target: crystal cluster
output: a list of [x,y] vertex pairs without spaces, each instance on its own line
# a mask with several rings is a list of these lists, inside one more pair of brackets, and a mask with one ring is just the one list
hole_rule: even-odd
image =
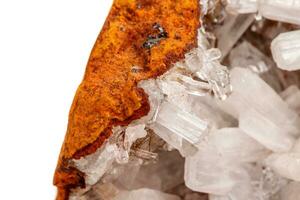
[[[139,85],[149,96],[150,110],[148,115],[134,121],[127,127],[114,127],[113,134],[105,144],[93,154],[79,160],[74,160],[72,164],[86,174],[87,188],[71,195],[71,199],[90,200],[223,200],[296,200],[300,198],[300,78],[298,70],[300,66],[300,34],[298,26],[284,23],[300,24],[300,2],[296,0],[229,0],[226,5],[217,1],[201,0],[203,14],[200,19],[204,24],[204,28],[199,29],[198,46],[185,55],[185,59],[177,63],[165,74],[155,79],[142,81]],[[254,19],[257,12],[263,17],[282,22],[272,22],[266,19]]]

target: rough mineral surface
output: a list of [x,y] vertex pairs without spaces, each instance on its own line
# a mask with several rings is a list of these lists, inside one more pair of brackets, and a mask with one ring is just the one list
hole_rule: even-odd
[[147,113],[149,109],[146,94],[136,86],[139,81],[157,76],[165,72],[171,64],[183,58],[185,53],[196,45],[197,28],[199,27],[199,0],[182,0],[178,1],[166,0],[115,0],[108,17],[92,51],[83,80],[76,93],[69,115],[69,122],[65,140],[62,147],[53,183],[58,187],[58,194],[57,199],[67,199],[70,188],[79,187],[84,187],[85,183],[83,173],[70,165],[70,159],[81,157],[93,153],[111,133],[112,125],[127,124],[134,119],[138,118]]

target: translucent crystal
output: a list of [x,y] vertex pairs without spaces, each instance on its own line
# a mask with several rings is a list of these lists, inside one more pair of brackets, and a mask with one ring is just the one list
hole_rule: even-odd
[[180,135],[176,134],[169,129],[163,126],[158,123],[155,123],[150,126],[150,127],[155,133],[170,145],[174,148],[178,150],[181,154],[181,155],[186,156],[194,154],[197,150],[196,147],[187,141],[182,137]]
[[262,16],[272,20],[280,21],[290,23],[296,24],[300,24],[300,0],[260,0],[258,8],[260,13]]
[[245,40],[240,43],[234,48],[232,50],[230,53],[228,59],[229,57],[230,66],[234,67],[238,67],[247,68],[256,73],[265,81],[276,91],[280,91],[281,90],[281,86],[277,75],[275,69],[275,64],[271,59],[250,43]]
[[235,185],[242,181],[247,175],[244,171],[238,168],[234,168],[234,166],[228,165],[225,164],[220,157],[214,154],[211,154],[211,150],[205,149],[207,150],[200,150],[194,155],[186,158],[185,167],[185,172],[184,177],[186,186],[195,191],[215,194],[220,195],[224,195],[231,191]]
[[300,153],[296,153],[293,152],[289,153],[275,153],[270,155],[266,160],[266,164],[271,168],[277,173],[286,178],[297,181],[300,181]]
[[[300,30],[296,31],[294,31],[283,33],[282,33],[273,40],[271,44],[271,48],[273,57],[276,62],[278,67],[285,70],[291,71],[300,69]],[[300,4],[300,0],[299,1],[299,6],[298,4],[299,9],[298,13],[300,13]],[[300,22],[300,14],[299,15],[299,24]]]
[[163,102],[160,108],[156,119],[156,123],[157,123],[183,138],[192,144],[198,143],[206,134],[209,130],[209,124],[205,121],[188,112],[184,111],[175,105],[168,102]]
[[268,119],[257,111],[253,109],[248,109],[247,112],[241,113],[239,120],[239,127],[247,134],[262,144],[267,148],[275,152],[285,152],[289,151],[292,147],[295,141],[293,137],[284,129]]
[[140,189],[129,191],[123,191],[118,194],[113,200],[139,200],[143,199],[148,200],[148,199],[155,200],[180,200],[180,198],[174,195],[169,194],[159,191],[146,188],[142,188]]
[[281,93],[281,96],[285,102],[289,105],[290,108],[294,110],[299,114],[300,114],[300,100],[299,102],[300,96],[300,92],[299,88],[295,85],[291,85],[291,86],[286,89],[286,90]]
[[224,128],[211,133],[207,139],[198,145],[199,149],[197,153],[186,158],[185,167],[185,184],[194,191],[205,192],[220,195],[225,195],[230,191],[238,184],[249,179],[247,172],[240,167],[243,162],[249,162],[259,160],[264,157],[265,157],[268,152],[258,143],[246,135],[240,130],[237,128]]
[[227,195],[221,196],[211,194],[209,197],[209,200],[254,200],[256,199],[254,193],[252,186],[250,182],[251,181],[244,181],[235,186],[232,191],[230,191]]
[[270,153],[263,146],[243,132],[240,128],[223,128],[218,130],[217,130],[210,134],[208,139],[210,144],[214,146],[214,151],[225,160],[228,160],[228,162],[233,161],[237,164],[244,162],[254,162],[263,158]]
[[296,182],[292,181],[283,188],[282,189],[280,192],[280,199],[285,200],[295,200],[299,199],[300,195],[300,182]]
[[166,191],[182,183],[183,183],[183,174],[184,160],[177,151],[173,151],[169,152],[161,152],[157,155],[159,156],[157,162],[151,163],[144,165],[139,169],[137,174],[134,177],[133,181],[128,182],[126,176],[132,171],[130,170],[135,170],[135,168],[131,169],[129,165],[124,172],[119,178],[118,182],[123,182],[122,187],[129,190],[136,189],[143,187],[164,191]]
[[107,143],[103,145],[104,146],[95,152],[95,153],[88,156],[82,158],[78,160],[74,160],[74,164],[80,171],[84,172],[86,176],[85,180],[86,184],[91,185],[95,184],[111,166],[115,159],[115,152],[119,151],[118,150],[118,147],[114,144],[112,145],[108,143]]
[[228,15],[224,21],[224,25],[220,26],[220,28],[216,29],[215,33],[217,38],[218,38],[218,45],[217,47],[221,50],[222,54],[222,58],[225,58],[234,45],[242,35],[252,23],[254,20],[254,15],[250,14],[245,14],[241,15]]
[[226,7],[228,11],[232,12],[241,13],[239,14],[253,13],[257,12],[257,0],[228,0],[228,2],[227,7]]
[[299,135],[300,126],[299,117],[296,112],[290,109],[288,106],[274,90],[268,85],[256,74],[247,69],[241,68],[233,68],[230,73],[231,77],[231,82],[233,89],[233,91],[229,97],[224,101],[219,101],[218,103],[221,109],[222,109],[229,114],[237,118],[242,114],[247,114],[248,110],[250,109],[254,110],[254,113],[258,113],[271,123],[275,124],[277,126],[286,133],[293,135]]

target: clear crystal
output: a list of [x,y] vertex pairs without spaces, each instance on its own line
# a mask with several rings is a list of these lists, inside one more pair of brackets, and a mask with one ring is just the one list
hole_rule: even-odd
[[181,109],[175,105],[168,102],[163,102],[161,106],[160,107],[156,121],[156,123],[157,123],[183,138],[192,144],[196,144],[197,143],[208,133],[209,129],[209,124],[205,121],[192,114],[185,111]]

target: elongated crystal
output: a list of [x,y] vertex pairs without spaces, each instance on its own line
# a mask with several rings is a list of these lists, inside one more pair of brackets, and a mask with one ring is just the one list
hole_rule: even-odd
[[247,113],[250,108],[259,113],[265,118],[286,132],[292,135],[299,135],[300,125],[299,121],[299,117],[296,112],[290,109],[289,107],[275,91],[268,85],[256,74],[247,69],[241,68],[233,68],[230,73],[231,77],[231,82],[233,89],[232,94],[224,101],[219,101],[220,108],[237,118],[242,114]]
[[228,0],[228,3],[226,9],[231,12],[234,12],[242,14],[250,13],[254,13],[257,12],[257,0]]
[[[273,40],[271,44],[271,48],[273,57],[278,67],[284,70],[286,70],[291,71],[300,69],[300,30],[296,30],[298,31],[294,31],[283,33],[282,33]],[[299,14],[300,12],[300,0],[299,2]],[[300,13],[299,15],[299,22],[300,20]]]
[[269,19],[279,21],[295,24],[300,24],[300,0],[260,0],[259,2],[259,6],[258,8],[261,15]]
[[300,153],[296,153],[292,152],[293,153],[275,153],[270,155],[266,160],[266,164],[272,168],[275,172],[284,177],[292,180],[299,181],[300,181]]
[[198,117],[187,112],[172,104],[168,102],[164,102],[160,107],[156,120],[156,123],[158,123],[162,126],[166,127],[167,128],[176,134],[180,136],[188,141],[192,144],[198,143],[206,134],[209,130],[209,125],[206,121],[202,120]]
[[257,111],[251,109],[246,112],[241,114],[239,120],[239,127],[247,134],[262,144],[267,148],[275,152],[285,152],[289,151],[292,147],[295,141],[293,137],[284,129],[268,119],[261,114]]

